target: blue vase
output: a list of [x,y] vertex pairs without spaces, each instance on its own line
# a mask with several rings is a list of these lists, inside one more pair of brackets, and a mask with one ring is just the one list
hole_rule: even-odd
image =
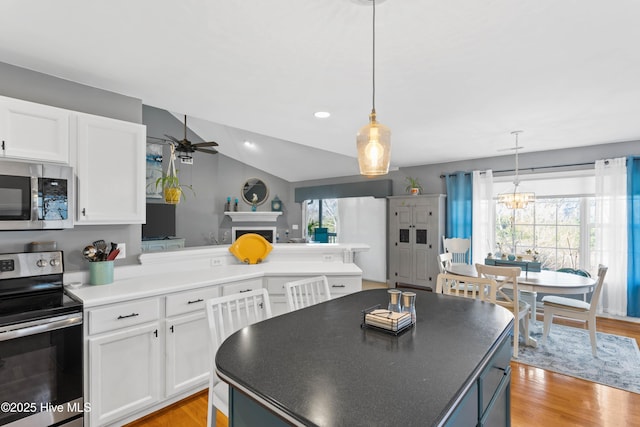
[[509,254],[508,256],[508,260],[510,261],[514,261],[516,258],[516,256],[512,254]]

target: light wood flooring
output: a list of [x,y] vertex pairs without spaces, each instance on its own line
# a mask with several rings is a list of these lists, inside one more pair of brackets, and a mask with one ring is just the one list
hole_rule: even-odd
[[[606,427],[631,426],[640,426],[640,395],[587,381],[547,371],[515,362],[511,362],[512,371],[511,390],[511,418],[513,427],[546,426]],[[128,425],[127,427],[182,427],[205,426],[207,415],[207,392],[204,391]],[[640,343],[640,324],[598,317],[597,330],[602,332],[631,337]],[[217,414],[218,426],[227,427],[227,421],[223,414]],[[561,323],[584,328],[584,325],[575,322],[554,320],[554,323]],[[372,288],[381,286],[373,281],[362,288]]]

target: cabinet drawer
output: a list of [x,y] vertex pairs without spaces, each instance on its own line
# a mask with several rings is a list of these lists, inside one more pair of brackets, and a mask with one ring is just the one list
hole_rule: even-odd
[[223,296],[260,289],[263,287],[262,278],[253,279],[237,282],[233,282],[226,285],[222,286],[222,294]]
[[166,297],[166,316],[168,317],[176,315],[204,309],[206,300],[220,296],[220,290],[218,286],[213,287],[209,287],[173,294]]
[[157,298],[155,299],[143,300],[120,304],[103,308],[94,309],[89,311],[89,333],[90,335],[140,324],[156,320],[160,317],[159,302]]
[[512,353],[510,339],[505,339],[500,345],[500,347],[489,363],[481,373],[479,381],[480,391],[480,404],[481,414],[483,414],[487,408],[498,387],[503,379],[508,373]]
[[312,276],[283,276],[279,277],[266,277],[266,287],[270,295],[285,295],[285,284],[288,282],[300,280]]
[[357,292],[362,290],[362,281],[360,277],[356,276],[339,276],[333,277],[328,275],[327,277],[329,284],[330,291],[332,295],[341,294],[345,294]]

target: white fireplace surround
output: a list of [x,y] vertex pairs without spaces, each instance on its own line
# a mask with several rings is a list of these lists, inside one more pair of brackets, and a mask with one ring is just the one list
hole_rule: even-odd
[[276,222],[279,215],[282,215],[282,212],[255,212],[251,211],[247,212],[233,211],[226,211],[225,214],[231,218],[233,222]]

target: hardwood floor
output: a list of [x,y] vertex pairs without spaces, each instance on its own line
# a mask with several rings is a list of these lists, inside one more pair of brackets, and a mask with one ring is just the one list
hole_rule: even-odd
[[[569,426],[592,427],[623,426],[640,426],[640,395],[536,368],[515,362],[511,362],[512,371],[511,392],[511,418],[513,427],[546,426]],[[206,425],[207,392],[203,391],[168,408],[131,423],[126,427],[189,427]],[[612,319],[598,318],[597,327],[598,331],[631,337],[640,342],[640,324]],[[227,427],[227,421],[223,414],[217,414],[218,426]],[[559,321],[559,323],[582,327],[579,323],[568,321]]]

